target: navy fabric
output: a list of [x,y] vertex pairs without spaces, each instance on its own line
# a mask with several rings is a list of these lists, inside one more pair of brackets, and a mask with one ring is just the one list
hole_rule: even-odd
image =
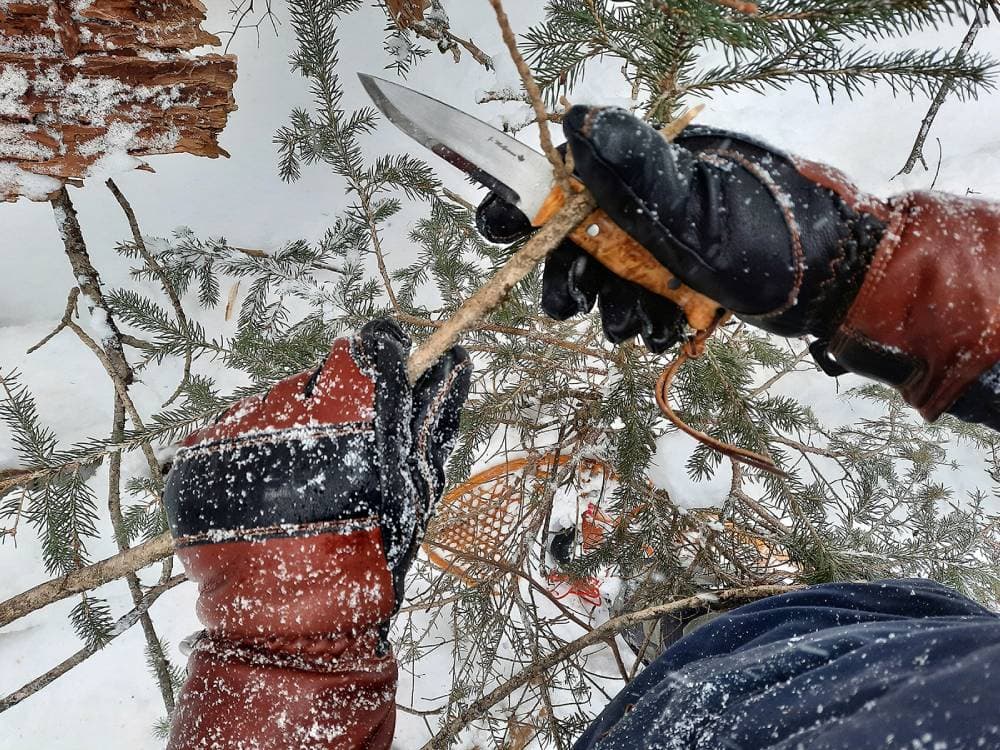
[[574,746],[574,750],[679,749],[726,748],[746,750],[853,750],[884,749],[929,750],[1000,749],[1000,617],[944,586],[929,581],[905,580],[858,584],[829,584],[755,602],[710,622],[672,646],[621,692]]

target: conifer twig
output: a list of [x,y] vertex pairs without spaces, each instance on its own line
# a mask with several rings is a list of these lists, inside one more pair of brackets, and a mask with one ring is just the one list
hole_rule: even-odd
[[[927,137],[941,107],[954,86],[954,79],[949,78],[943,81],[934,98],[922,122],[909,156],[905,164],[894,177],[904,174],[910,174],[919,160],[926,170],[927,166],[923,154],[923,150]],[[982,27],[988,2],[982,2],[978,8],[972,23],[955,56],[955,64],[961,63],[970,51],[979,31]]]
[[456,342],[461,334],[473,327],[503,302],[512,287],[529,274],[558,244],[596,208],[596,203],[589,193],[582,193],[573,196],[567,200],[565,206],[498,270],[490,280],[480,288],[410,356],[407,366],[410,381],[414,382]]
[[495,12],[502,37],[521,79],[536,117],[541,147],[552,165],[557,182],[567,195],[571,193],[569,185],[569,173],[561,156],[554,146],[548,128],[549,115],[543,101],[541,91],[536,82],[529,67],[517,47],[517,42],[502,4],[502,0],[488,0]]
[[[115,395],[113,438],[119,441],[124,432],[125,416],[127,412],[136,429],[144,429],[143,421],[129,393],[129,386],[134,380],[134,373],[125,355],[120,331],[104,296],[99,274],[91,262],[76,212],[67,190],[64,186],[52,201],[53,208],[66,253],[92,315],[99,310],[101,314],[96,318],[100,342],[96,341],[68,314],[63,321],[93,352],[104,367],[113,384]],[[163,701],[168,714],[174,709],[174,698],[168,663],[151,618],[145,611],[139,616]],[[111,454],[110,465],[109,509],[113,528],[120,552],[124,553],[129,547],[120,506],[120,450]],[[132,570],[124,575],[135,606],[141,607],[142,593],[139,579]],[[151,480],[159,481],[160,467],[149,443],[144,441],[141,446],[149,466]],[[170,576],[171,557],[164,561],[163,579]],[[127,211],[134,232],[138,235],[138,227],[133,215]]]
[[[178,325],[184,330],[189,330],[188,321],[178,294],[163,267],[148,249],[142,236],[136,215],[130,203],[113,179],[109,178],[105,183],[122,209],[128,222],[136,249],[149,269],[158,279],[173,308]],[[169,405],[181,394],[185,386],[190,381],[193,356],[192,350],[189,346],[184,353],[182,377],[180,383],[172,395],[164,402],[164,406]]]
[[185,574],[178,574],[148,590],[143,596],[142,603],[121,617],[114,625],[107,639],[99,643],[89,644],[40,676],[32,680],[8,695],[0,699],[0,713],[12,708],[65,674],[108,645],[113,640],[133,627],[162,594],[187,580]]
[[80,291],[79,287],[74,287],[69,294],[64,314],[56,328],[48,334],[41,340],[26,351],[27,354],[31,354],[43,347],[47,343],[65,328],[68,326],[68,321],[72,316],[75,311]]
[[699,595],[620,616],[606,622],[527,667],[510,680],[476,701],[458,715],[446,723],[434,737],[422,746],[421,750],[435,750],[446,747],[451,739],[469,723],[482,717],[495,705],[551,668],[584,649],[603,641],[633,624],[660,617],[664,615],[695,608],[711,610],[723,608],[711,605],[724,605],[735,606],[798,590],[804,587],[793,585],[789,586],[764,586],[712,592],[711,596]]

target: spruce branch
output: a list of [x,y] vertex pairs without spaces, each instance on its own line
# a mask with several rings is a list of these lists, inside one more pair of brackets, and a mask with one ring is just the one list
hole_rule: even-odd
[[569,181],[570,176],[562,157],[554,147],[548,127],[548,114],[541,93],[530,68],[519,51],[516,39],[501,0],[488,0],[494,10],[503,40],[513,61],[535,114],[542,149],[552,166],[556,181],[566,195],[572,194]]
[[[104,297],[99,274],[91,263],[75,210],[67,190],[64,186],[52,201],[66,252],[80,285],[80,290],[89,301],[92,317],[98,309],[103,313],[101,320],[104,334],[99,345],[69,314],[62,320],[94,354],[102,364],[113,384],[115,392],[112,441],[120,441],[124,433],[126,411],[137,430],[144,430],[143,421],[129,393],[129,386],[134,380],[134,373],[124,354],[124,346],[118,326]],[[162,697],[168,714],[174,709],[174,698],[169,665],[149,614],[144,612],[139,616]],[[121,451],[115,451],[110,457],[109,486],[109,511],[120,553],[128,551],[128,539],[124,529],[120,500],[120,479]],[[151,480],[158,485],[161,478],[159,464],[148,441],[141,446],[148,463]],[[128,572],[125,577],[134,605],[139,608],[142,602],[141,586],[135,572]],[[129,206],[126,213],[137,237],[137,243],[143,243],[134,215]],[[171,558],[164,563],[163,578],[169,578]],[[122,196],[123,207],[128,205]],[[113,189],[117,197],[122,194]]]
[[[113,179],[109,178],[105,183],[122,209],[126,217],[132,234],[135,247],[146,264],[148,270],[157,277],[173,308],[178,326],[182,329],[187,329],[189,324],[180,299],[168,275],[153,254],[149,252],[141,232],[136,215],[130,203]],[[174,393],[163,405],[166,406],[173,402],[180,394],[191,376],[192,349],[184,351],[182,379]],[[249,9],[252,10],[253,3],[249,2]]]
[[104,642],[89,644],[41,675],[4,697],[0,699],[0,713],[12,708],[33,695],[84,662],[88,658],[107,646],[110,642],[136,625],[161,595],[187,580],[186,575],[178,574],[144,592],[141,605],[137,606],[116,621]]
[[0,603],[0,628],[41,608],[79,593],[86,592],[140,570],[173,554],[173,544],[169,533],[165,532],[156,537],[106,559],[45,582]]
[[[927,170],[927,165],[923,155],[923,149],[928,135],[941,107],[954,87],[953,79],[948,79],[943,81],[933,99],[927,113],[923,119],[910,153],[904,165],[895,177],[904,174],[910,174],[919,160]],[[988,6],[993,3],[989,0],[984,0],[976,14],[955,56],[955,65],[961,64],[971,49],[984,22]]]

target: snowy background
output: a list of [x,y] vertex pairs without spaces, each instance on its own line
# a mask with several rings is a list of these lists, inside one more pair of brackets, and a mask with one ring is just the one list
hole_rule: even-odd
[[[295,106],[310,106],[304,82],[289,71],[287,60],[294,40],[286,24],[276,37],[263,27],[259,41],[251,30],[238,35],[231,49],[239,56],[238,106],[220,140],[232,159],[208,160],[182,155],[149,158],[157,173],[133,172],[115,178],[134,206],[145,235],[167,236],[176,226],[190,226],[198,236],[225,236],[232,245],[270,250],[296,239],[318,240],[344,202],[342,181],[320,168],[306,168],[300,181],[287,185],[278,178],[272,136]],[[890,180],[906,159],[928,101],[892,99],[885,88],[858,101],[816,102],[807,86],[766,97],[744,94],[711,99],[699,121],[755,134],[787,150],[841,167],[866,189],[881,195],[930,185],[938,153],[934,136],[942,137],[942,157],[938,189],[1000,196],[1000,94],[973,103],[946,102],[925,151],[933,170]],[[95,358],[71,334],[62,334],[33,356],[24,352],[56,326],[74,281],[48,204],[0,204],[0,371],[19,370],[39,402],[41,416],[68,443],[104,431],[111,422],[111,387]],[[43,748],[133,750],[161,747],[150,730],[163,711],[159,694],[143,663],[143,636],[137,627],[48,688],[0,716],[0,750]],[[476,93],[514,80],[487,2],[445,0],[453,30],[494,56],[500,70],[492,75],[464,56],[461,65],[436,52],[418,65],[409,84],[488,120],[524,114],[520,104],[476,104]],[[5,695],[80,648],[66,617],[73,603],[68,599],[0,630],[0,695]],[[108,288],[128,282],[127,265],[113,252],[114,243],[129,236],[124,216],[101,180],[72,192],[93,260]],[[352,17],[341,29],[341,71],[379,72],[385,64],[381,12],[371,9]],[[676,495],[702,506],[726,491],[729,477],[693,487],[681,469],[691,447],[674,435],[661,444],[656,478]],[[38,547],[28,530],[13,544],[0,545],[0,601],[46,579]],[[839,399],[833,382],[817,374],[786,377],[780,387],[813,406],[822,420],[838,425],[858,419],[864,406]],[[184,585],[163,596],[154,607],[154,618],[176,664],[183,661],[175,646],[196,628],[193,586]],[[449,662],[445,654],[412,684],[404,677],[400,697],[419,709],[447,689]],[[593,70],[573,96],[574,102],[619,103],[627,94],[616,70]],[[132,391],[142,412],[151,413],[170,395],[179,378],[179,369],[158,368],[155,378],[137,384]],[[979,457],[957,449],[961,469],[941,477],[959,491],[989,484]],[[413,144],[387,123],[366,143],[373,153],[414,150]],[[401,713],[397,746],[414,747],[429,737],[422,719]],[[386,234],[390,262],[407,263],[405,212]],[[507,9],[520,31],[539,17],[542,3],[532,0],[506,0]],[[966,29],[954,28],[911,38],[911,46],[957,45]],[[132,607],[124,581],[100,589],[119,615]],[[209,30],[219,32],[231,27],[227,2],[209,2]],[[1000,24],[982,30],[977,47],[1000,57]],[[479,196],[459,175],[441,168],[448,185],[474,202]],[[347,78],[345,108],[368,104],[358,81]],[[0,469],[15,465],[9,436],[0,432]],[[113,553],[111,542],[90,552],[96,559]],[[526,128],[520,136],[531,143],[535,132]],[[94,479],[99,488],[106,478],[103,468]],[[274,5],[279,21],[285,12],[279,1]]]

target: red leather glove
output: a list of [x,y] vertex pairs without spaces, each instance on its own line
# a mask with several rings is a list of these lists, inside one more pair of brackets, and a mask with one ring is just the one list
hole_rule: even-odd
[[279,382],[264,396],[241,401],[215,423],[187,437],[168,476],[165,499],[177,553],[189,577],[199,584],[198,615],[206,629],[193,648],[186,682],[172,720],[169,750],[215,749],[304,750],[390,747],[394,727],[397,666],[386,640],[387,626],[402,597],[404,576],[444,483],[443,465],[451,449],[472,373],[468,357],[460,347],[449,352],[411,388],[404,367],[410,341],[393,322],[376,320],[354,338],[337,340],[322,367]]

